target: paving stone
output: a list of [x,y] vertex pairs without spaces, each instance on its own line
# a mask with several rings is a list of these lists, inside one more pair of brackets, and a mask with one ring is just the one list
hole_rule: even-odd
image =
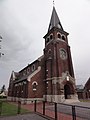
[[1,117],[0,120],[48,120],[36,114],[28,114],[26,115],[20,115],[7,117]]

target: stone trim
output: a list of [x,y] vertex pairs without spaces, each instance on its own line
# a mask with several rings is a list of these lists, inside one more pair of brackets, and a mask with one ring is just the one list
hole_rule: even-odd
[[28,76],[27,80],[30,82],[32,77],[36,74],[41,70],[41,66],[39,66],[37,70],[35,70],[32,74]]
[[75,102],[79,101],[78,98],[77,94],[73,94],[73,96],[71,93],[70,98],[71,99],[65,99],[65,96],[63,95],[43,95],[44,100],[51,102],[61,103],[65,103],[65,101],[70,101],[74,102],[77,101]]
[[43,101],[45,99],[43,98],[23,98],[13,97],[9,97],[8,95],[7,100],[15,102],[18,102],[20,100],[22,104],[28,104],[34,102],[35,100],[39,101]]
[[[61,76],[63,77],[56,77],[48,78],[45,80],[43,81],[51,81],[51,79],[53,84],[54,84],[58,83],[57,82],[61,84],[65,81],[66,81],[66,74],[65,74],[63,75]],[[71,79],[69,81],[74,84],[75,84],[75,78],[74,78],[69,75],[69,79]]]
[[43,96],[46,101],[52,102],[61,103],[65,101],[65,99],[64,95],[45,95]]

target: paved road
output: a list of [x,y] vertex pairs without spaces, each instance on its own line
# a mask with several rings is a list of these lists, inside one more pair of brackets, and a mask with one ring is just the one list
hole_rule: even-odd
[[74,103],[71,105],[76,105],[85,107],[89,107],[90,109],[90,102],[76,102],[78,103]]
[[34,114],[30,113],[32,114],[20,115],[8,117],[4,117],[0,118],[0,120],[48,120],[36,114]]
[[[58,112],[70,115],[72,115],[72,106],[70,105],[75,105],[76,107],[75,106],[76,116],[81,118],[85,120],[90,120],[90,103],[82,102],[77,102],[79,103],[68,104],[66,105],[62,104],[58,104],[57,106],[57,110]],[[47,109],[54,111],[54,106],[49,106],[51,107],[47,107]]]

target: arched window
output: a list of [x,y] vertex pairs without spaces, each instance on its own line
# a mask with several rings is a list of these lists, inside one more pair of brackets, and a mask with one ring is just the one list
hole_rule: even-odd
[[31,69],[32,69],[33,72],[35,69],[35,64],[33,64]]
[[33,85],[33,90],[36,91],[36,86],[37,86],[35,82]]
[[30,68],[27,68],[27,75],[30,71]]
[[48,37],[46,42],[48,43],[49,41],[49,37]]
[[62,35],[62,39],[65,40],[66,39],[64,35]]
[[53,35],[51,33],[50,37],[51,41],[53,39]]
[[35,80],[32,84],[33,91],[36,91],[37,90],[37,86],[38,84]]
[[60,33],[58,33],[58,37],[60,40],[61,36]]

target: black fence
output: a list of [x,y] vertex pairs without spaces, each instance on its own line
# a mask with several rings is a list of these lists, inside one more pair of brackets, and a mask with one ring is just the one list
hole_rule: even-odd
[[47,117],[47,118],[51,118],[55,120],[90,120],[90,107],[86,107],[75,105],[66,104],[60,103],[56,103],[52,102],[54,103],[42,101],[36,101],[35,99],[34,106],[34,112],[38,113]]
[[[36,100],[32,101],[20,101],[20,100],[17,102],[1,101],[0,102],[0,113],[1,117],[3,115],[9,115],[24,114],[33,112],[41,115],[49,119],[60,120],[90,120],[90,107],[86,107],[75,105],[66,104],[60,103],[49,102]],[[6,105],[8,108],[8,110],[6,110]],[[10,111],[11,109],[11,113]],[[9,110],[9,114],[8,112]]]

